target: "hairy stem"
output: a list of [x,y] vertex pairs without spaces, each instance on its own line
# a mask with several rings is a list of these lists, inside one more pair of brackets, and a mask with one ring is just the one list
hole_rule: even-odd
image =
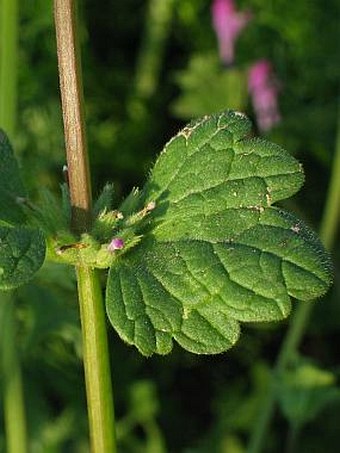
[[115,424],[113,406],[113,400],[111,386],[111,380],[106,330],[105,317],[103,306],[103,299],[96,270],[90,269],[87,267],[77,267],[77,274],[78,290],[82,325],[83,349],[88,410],[92,442],[92,451],[100,453],[110,452],[115,453]]
[[22,381],[21,368],[16,345],[16,331],[15,308],[11,292],[0,292],[0,326],[1,338],[0,353],[1,361],[0,368],[3,381],[3,390],[4,394],[3,398],[6,440],[7,453],[26,453],[28,450],[27,441],[25,408]]
[[[72,210],[72,226],[75,231],[80,234],[89,229],[91,221],[92,199],[83,110],[83,94],[81,82],[81,76],[79,47],[76,27],[75,2],[71,0],[54,0],[55,23],[56,29],[59,72],[69,181]],[[95,453],[116,452],[113,401],[104,308],[100,285],[97,272],[93,269],[86,266],[76,267],[83,341],[83,351],[87,399],[91,444],[91,450]]]
[[[248,453],[258,453],[262,451],[267,432],[274,412],[276,401],[276,395],[274,387],[274,383],[275,377],[281,373],[287,366],[297,352],[305,331],[313,306],[313,302],[299,304],[295,312],[284,340],[274,368],[271,387],[261,408],[261,412],[256,424],[249,444]],[[340,106],[339,104],[336,144],[331,176],[327,197],[320,227],[320,236],[323,243],[327,249],[331,250],[335,241],[339,218],[340,210]]]
[[89,228],[91,220],[91,208],[92,200],[86,137],[84,123],[84,104],[80,65],[80,52],[76,28],[76,9],[74,0],[54,0],[55,25],[56,30],[59,76],[62,105],[69,185],[72,209],[72,228],[80,234]]

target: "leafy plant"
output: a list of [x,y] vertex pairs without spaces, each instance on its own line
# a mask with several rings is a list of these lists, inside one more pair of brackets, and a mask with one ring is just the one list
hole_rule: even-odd
[[[106,287],[106,307],[109,320],[124,341],[135,346],[145,356],[170,353],[175,341],[188,351],[198,354],[216,354],[227,350],[239,340],[241,322],[277,321],[289,316],[292,297],[306,301],[323,295],[331,284],[332,273],[330,260],[317,237],[303,222],[274,204],[295,194],[304,182],[301,164],[279,146],[252,136],[250,121],[241,113],[228,111],[198,119],[181,130],[165,147],[154,166],[143,189],[134,189],[118,208],[113,207],[114,192],[111,184],[106,185],[96,202],[92,204],[82,112],[81,89],[76,71],[78,54],[72,33],[75,28],[71,2],[55,0],[59,63],[64,114],[69,185],[62,185],[62,201],[47,191],[43,191],[40,204],[33,205],[27,197],[8,139],[2,132],[0,143],[0,290],[10,290],[28,282],[43,264],[46,255],[46,260],[74,266],[76,270],[83,337],[83,346],[91,440],[94,451],[114,451],[114,422],[105,320],[98,269],[109,269]],[[133,397],[129,430],[137,423],[150,432],[149,440],[164,445],[155,420],[156,409],[152,407],[144,414],[138,414],[139,401],[153,402],[152,388],[140,388]],[[202,77],[194,72],[187,88],[199,86]],[[214,69],[215,62],[210,65],[223,84],[224,74]],[[284,345],[279,367],[289,355]],[[317,409],[334,393],[321,396]],[[70,414],[66,412],[60,419],[62,429]],[[282,406],[288,417],[292,411],[285,401]],[[303,303],[303,313],[308,313],[310,305]],[[155,90],[158,62],[152,85]],[[296,344],[303,329],[297,333],[294,338]],[[75,55],[70,55],[70,48],[76,49]],[[207,110],[199,104],[198,111]],[[287,385],[288,401],[291,388]]]
[[[239,322],[280,320],[288,316],[291,307],[290,296],[308,300],[323,295],[331,282],[331,268],[329,258],[315,234],[293,215],[272,206],[277,201],[295,193],[304,181],[301,165],[281,148],[264,140],[250,137],[250,124],[244,115],[230,111],[192,122],[168,143],[155,164],[147,183],[142,191],[134,190],[117,210],[110,210],[111,186],[105,188],[94,209],[98,214],[89,233],[83,233],[77,243],[64,244],[65,230],[56,231],[54,236],[47,238],[50,259],[77,265],[102,268],[110,266],[106,294],[107,311],[111,323],[126,342],[133,344],[145,355],[170,353],[173,339],[190,352],[209,354],[219,353],[231,347],[239,338]],[[43,237],[39,230],[15,225],[15,220],[25,216],[21,207],[25,195],[11,148],[7,139],[2,134],[1,147],[2,178],[1,195],[8,207],[2,214],[7,224],[2,227],[1,258],[2,270],[1,289],[16,287],[28,281],[42,264],[45,252]],[[40,211],[41,227],[48,233],[47,225],[59,225],[49,219],[57,206],[50,203]]]
[[[279,147],[260,139],[249,138],[250,123],[244,116],[233,112],[227,113],[201,119],[189,125],[170,141],[157,161],[146,185],[141,194],[138,208],[155,203],[145,227],[134,227],[137,235],[143,236],[135,250],[117,252],[119,258],[111,264],[106,294],[108,315],[113,325],[127,342],[135,344],[142,353],[148,355],[154,352],[168,353],[172,346],[172,337],[185,348],[194,353],[218,353],[227,349],[236,342],[239,334],[239,321],[269,321],[283,319],[290,311],[289,295],[306,300],[319,296],[328,288],[331,276],[329,260],[316,236],[302,223],[293,216],[270,205],[296,192],[302,183],[303,177],[300,164]],[[128,228],[123,225],[117,234],[122,237],[128,234],[133,212],[127,212],[122,209]]]
[[[290,296],[305,300],[316,298],[326,292],[331,280],[331,267],[329,258],[315,234],[297,218],[271,204],[295,193],[304,181],[301,165],[281,148],[264,140],[250,137],[250,123],[243,115],[230,111],[192,122],[168,143],[157,161],[143,190],[134,190],[117,210],[111,210],[111,186],[106,187],[95,208],[98,213],[90,233],[84,233],[79,241],[72,244],[63,243],[65,231],[56,231],[54,237],[48,237],[49,257],[58,261],[100,268],[110,267],[106,295],[108,316],[112,324],[124,340],[135,345],[145,355],[170,353],[173,339],[191,352],[210,354],[226,351],[238,340],[240,322],[271,321],[285,318],[291,310]],[[39,230],[13,226],[2,227],[2,290],[15,287],[29,280],[43,263],[44,243]],[[22,200],[24,194],[8,141],[3,138],[1,148],[2,168],[8,171],[3,175],[2,195],[8,207],[3,219],[7,221],[22,214],[16,200]],[[58,207],[51,203],[41,208],[42,226],[46,231],[46,225],[57,225]],[[119,242],[113,249],[110,243],[112,239]]]

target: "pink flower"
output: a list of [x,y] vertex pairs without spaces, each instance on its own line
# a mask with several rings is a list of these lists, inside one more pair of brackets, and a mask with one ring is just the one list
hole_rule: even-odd
[[250,67],[248,78],[248,89],[252,99],[253,106],[256,116],[259,130],[264,131],[270,130],[273,126],[279,122],[281,118],[278,106],[278,94],[279,90],[278,83],[275,77],[271,63],[267,60],[260,60]]
[[234,51],[235,43],[240,33],[250,20],[251,16],[250,12],[237,12],[233,0],[213,0],[212,7],[212,18],[213,26],[217,35],[220,57],[223,63],[230,66],[234,60]]
[[109,250],[107,251],[114,252],[115,250],[119,250],[123,248],[125,244],[124,245],[124,240],[121,238],[113,238],[107,248]]

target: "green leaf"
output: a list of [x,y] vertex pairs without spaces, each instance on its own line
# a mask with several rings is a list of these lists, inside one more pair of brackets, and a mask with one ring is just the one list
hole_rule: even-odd
[[239,335],[239,321],[270,321],[283,319],[289,314],[291,306],[290,296],[308,300],[322,295],[331,283],[330,259],[315,234],[294,216],[272,206],[272,203],[292,195],[300,188],[303,182],[303,172],[300,164],[279,146],[249,136],[251,124],[244,115],[229,111],[213,116],[204,118],[190,124],[168,143],[158,159],[143,192],[144,205],[155,201],[155,208],[149,214],[148,222],[137,233],[144,236],[137,247],[117,257],[110,268],[107,287],[107,310],[111,323],[126,342],[133,344],[145,355],[169,353],[174,340],[191,352],[209,354],[223,352],[235,344]]
[[26,219],[25,212],[20,208],[20,203],[27,196],[21,179],[17,162],[14,156],[12,148],[7,137],[4,132],[0,129],[0,290],[8,290],[19,286],[29,281],[41,266],[44,260],[45,254],[45,242],[41,232],[37,229],[30,228],[22,226],[13,226],[13,224],[23,224]]
[[42,234],[39,230],[23,227],[0,226],[0,290],[7,290],[15,288],[29,281],[42,265],[45,257],[45,242]]
[[25,216],[18,202],[18,200],[26,197],[26,193],[20,177],[18,165],[16,160],[10,143],[5,133],[0,129],[0,219],[13,223],[19,223],[25,220]]

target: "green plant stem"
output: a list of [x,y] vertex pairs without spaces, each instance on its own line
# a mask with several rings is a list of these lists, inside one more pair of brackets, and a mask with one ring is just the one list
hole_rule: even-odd
[[[83,94],[81,80],[81,70],[75,7],[75,2],[71,0],[54,0],[54,8],[61,96],[62,104],[70,194],[72,209],[72,227],[79,235],[89,229],[91,223],[92,205],[91,189],[83,109]],[[104,308],[99,280],[97,271],[86,266],[76,267],[83,342],[83,351],[91,446],[91,452],[96,453],[112,453],[116,452],[115,431],[115,425],[111,379]]]
[[[300,344],[310,317],[313,306],[312,302],[300,303],[295,312],[281,347],[273,373],[271,386],[268,392],[250,440],[248,449],[248,453],[261,453],[270,422],[274,413],[276,401],[275,382],[276,377],[284,370],[297,353]],[[340,106],[339,104],[338,114],[337,135],[336,140],[335,151],[330,182],[324,210],[320,226],[320,236],[323,243],[327,249],[331,250],[334,244],[339,220],[340,208]]]
[[91,221],[91,209],[92,201],[91,186],[85,128],[83,91],[82,86],[79,41],[76,26],[77,22],[75,0],[54,0],[54,8],[60,87],[62,106],[69,186],[72,209],[72,228],[80,234],[89,229]]
[[16,347],[16,329],[15,308],[13,298],[11,292],[0,292],[0,324],[1,340],[0,351],[1,361],[0,370],[3,378],[4,406],[4,411],[7,453],[24,453],[28,452],[26,426],[26,419],[22,379],[20,362]]
[[18,13],[17,0],[1,0],[0,6],[1,10],[0,19],[0,104],[0,125],[6,132],[10,138],[13,138],[14,130],[16,122],[17,100],[17,43]]
[[96,270],[85,267],[77,267],[77,275],[78,289],[82,327],[84,363],[87,394],[87,400],[93,452],[103,453],[108,452],[115,452],[115,424],[113,406],[113,399],[111,387],[111,380],[108,349],[103,299],[99,282]]
[[332,171],[328,194],[325,205],[324,212],[320,227],[320,235],[326,247],[331,250],[334,244],[335,238],[340,216],[340,97],[339,95],[338,110],[338,117],[337,132],[335,150],[335,154],[332,167]]
[[173,8],[174,0],[149,0],[147,15],[145,22],[145,30],[143,39],[137,62],[134,90],[128,106],[129,112],[134,119],[138,119],[144,112],[144,106],[154,93],[157,86],[167,36],[169,31]]
[[[7,453],[26,453],[28,450],[25,405],[22,378],[21,366],[16,345],[16,321],[14,300],[11,292],[0,292],[0,330],[1,334],[0,355],[1,359],[0,371],[3,377],[3,403]],[[17,104],[17,75],[18,19],[18,5],[17,0],[1,0],[0,7],[0,125],[12,139],[14,135],[16,122]]]

